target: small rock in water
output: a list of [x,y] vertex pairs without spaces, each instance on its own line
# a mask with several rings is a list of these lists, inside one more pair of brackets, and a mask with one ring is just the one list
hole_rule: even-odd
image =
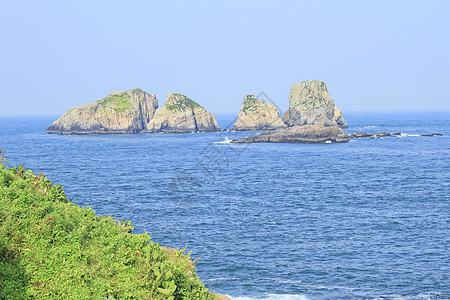
[[[372,133],[356,132],[358,133],[356,133],[349,135],[349,138],[371,138],[373,139],[385,137],[397,137],[405,135],[404,133],[398,132],[392,134],[388,132]],[[443,134],[439,133],[432,133],[434,134],[429,134],[415,135],[418,136],[425,136],[429,137],[438,136],[443,136]]]
[[421,136],[433,137],[434,136],[443,136],[443,134],[439,133],[435,133],[431,134],[422,134]]
[[394,136],[389,133],[389,132],[371,133],[358,132],[354,134],[352,134],[348,137],[353,138],[372,138],[372,139],[384,137],[389,137]]

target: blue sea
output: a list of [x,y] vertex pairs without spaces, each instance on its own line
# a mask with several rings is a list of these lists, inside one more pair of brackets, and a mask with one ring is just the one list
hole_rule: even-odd
[[[350,126],[349,132],[404,132],[407,136],[377,139],[358,139],[342,144],[231,144],[221,141],[256,134],[252,132],[225,132],[184,134],[63,136],[45,134],[45,129],[58,117],[0,117],[0,146],[5,152],[11,166],[21,164],[38,173],[42,171],[55,183],[63,185],[69,199],[80,206],[93,208],[98,215],[112,215],[119,219],[132,220],[137,234],[147,231],[155,242],[190,251],[193,259],[201,258],[197,264],[198,273],[208,289],[229,295],[234,299],[450,299],[450,113],[343,113]],[[233,122],[234,115],[218,115],[219,126],[225,127]],[[443,137],[421,137],[417,134],[444,133]]]

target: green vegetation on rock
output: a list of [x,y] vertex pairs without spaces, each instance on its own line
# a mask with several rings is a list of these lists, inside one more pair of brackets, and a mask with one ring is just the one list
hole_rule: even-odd
[[38,176],[21,166],[8,168],[2,156],[0,168],[0,299],[217,299],[203,285],[196,274],[190,255],[181,250],[168,249],[152,242],[148,234],[132,234],[133,227],[129,222],[116,220],[108,216],[99,217],[89,208],[82,208],[68,200],[61,186],[52,184],[42,173]]
[[165,105],[167,110],[170,111],[184,111],[194,109],[199,107],[203,107],[198,104],[198,103],[191,99],[183,95],[178,93],[179,94],[174,94],[175,98],[175,101],[170,102]]
[[101,106],[113,109],[114,110],[118,113],[121,112],[128,110],[132,107],[131,98],[126,92],[124,92],[119,94],[107,96],[104,101],[100,103]]
[[259,100],[252,94],[245,96],[243,104],[241,109],[243,112],[252,111],[256,111],[258,107],[262,104],[262,101]]
[[140,93],[144,93],[144,91],[140,88],[137,88],[130,90],[130,92],[140,94]]

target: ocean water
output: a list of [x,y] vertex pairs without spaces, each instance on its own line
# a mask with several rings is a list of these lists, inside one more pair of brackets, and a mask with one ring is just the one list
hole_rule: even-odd
[[[193,259],[201,257],[197,265],[198,274],[209,289],[229,295],[234,299],[450,299],[450,113],[346,113],[345,117],[351,127],[348,132],[401,132],[413,135],[395,138],[353,140],[344,144],[255,144],[237,145],[220,142],[230,138],[250,136],[249,132],[229,132],[182,134],[69,136],[45,134],[45,129],[57,117],[0,117],[0,148],[4,149],[11,165],[22,164],[38,173],[42,171],[54,182],[64,186],[69,199],[82,206],[92,207],[99,215],[107,214],[133,221],[136,233],[149,232],[155,242],[192,251]],[[232,115],[217,115],[222,128],[232,121]],[[444,133],[444,137],[419,137],[415,134]]]

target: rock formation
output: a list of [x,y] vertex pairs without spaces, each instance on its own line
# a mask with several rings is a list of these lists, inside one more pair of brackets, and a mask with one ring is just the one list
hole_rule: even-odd
[[245,96],[240,109],[238,113],[238,117],[237,121],[234,126],[231,130],[241,131],[264,130],[274,130],[287,127],[281,119],[278,111],[275,105],[266,102],[258,99],[252,94],[249,95]]
[[[350,138],[373,138],[371,139],[386,137],[393,137],[397,136],[397,134],[392,134],[388,132],[370,133],[359,132],[349,135]],[[402,133],[398,134],[398,135],[402,135],[400,134]]]
[[326,86],[324,82],[316,80],[311,80],[295,84],[291,89],[289,100],[289,110],[283,115],[283,121],[290,126],[301,125],[313,125],[334,126],[338,126],[342,128],[348,128],[347,122],[344,119],[341,112],[335,105],[333,100],[329,94]]
[[444,135],[441,133],[433,133],[431,134],[421,134],[421,136],[427,137],[442,136]]
[[220,130],[214,115],[207,112],[205,108],[204,108],[194,101],[179,93],[169,93],[166,102],[162,107],[158,108],[154,116],[147,125],[145,130],[142,131],[145,133],[168,132],[173,133],[201,132],[218,131]]
[[77,134],[94,134],[117,133],[137,133],[145,129],[147,124],[153,117],[155,112],[158,107],[158,102],[155,96],[147,93],[140,89],[135,89],[124,92],[122,91],[112,93],[106,97],[91,103],[70,109],[62,116],[48,127],[46,133]]
[[301,126],[295,126],[284,129],[279,129],[275,131],[270,131],[251,137],[241,139],[233,140],[232,143],[263,143],[267,142],[278,143],[340,143],[349,141],[349,135],[343,130],[336,126],[328,127],[321,125],[305,125]]
[[343,117],[342,113],[335,105],[334,107],[334,114],[333,119],[337,124],[339,127],[344,128],[348,128],[348,124],[347,123]]
[[386,132],[372,133],[356,132],[358,133],[351,134],[350,133],[349,138],[372,138],[372,139],[388,137],[392,137],[413,136],[422,136],[427,137],[442,136],[444,135],[440,133],[424,134],[417,134],[413,135],[405,134],[400,132],[392,133]]

